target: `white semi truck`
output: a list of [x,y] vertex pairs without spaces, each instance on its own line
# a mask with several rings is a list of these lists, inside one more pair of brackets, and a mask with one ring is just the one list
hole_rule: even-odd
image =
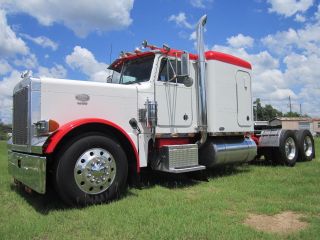
[[125,189],[128,178],[137,178],[143,168],[175,174],[202,170],[224,164],[248,162],[256,158],[257,153],[273,160],[278,160],[287,165],[293,166],[298,158],[311,160],[314,156],[314,145],[312,135],[307,131],[296,131],[277,129],[267,129],[258,136],[254,135],[254,128],[251,86],[251,64],[239,58],[223,53],[211,51],[204,52],[203,29],[207,18],[203,15],[197,26],[198,55],[171,49],[167,46],[160,48],[150,45],[144,40],[145,51],[136,51],[132,53],[124,53],[109,66],[114,73],[107,83],[47,78],[34,78],[26,74],[13,90],[13,135],[8,144],[9,158],[9,172],[17,183],[44,195],[50,179],[63,201],[71,205],[83,205],[107,202],[119,196]]

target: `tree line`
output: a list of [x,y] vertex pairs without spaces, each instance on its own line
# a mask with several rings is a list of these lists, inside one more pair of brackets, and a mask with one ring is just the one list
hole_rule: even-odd
[[12,131],[12,125],[10,124],[5,124],[1,122],[0,123],[0,140],[8,140],[8,133],[11,133]]
[[264,107],[262,106],[260,98],[257,98],[254,102],[253,112],[255,121],[269,121],[277,117],[310,117],[306,114],[302,115],[296,112],[291,112],[283,113],[274,108],[273,107],[272,105],[268,104],[267,103]]

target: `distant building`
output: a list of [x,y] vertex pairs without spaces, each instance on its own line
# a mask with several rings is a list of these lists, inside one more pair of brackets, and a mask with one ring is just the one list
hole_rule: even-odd
[[313,130],[312,123],[312,118],[300,117],[278,117],[269,121],[270,126],[276,127],[280,127],[284,129],[298,130],[299,129],[307,129],[311,131]]
[[314,132],[318,135],[320,135],[320,118],[313,118],[312,120],[313,128],[313,132]]

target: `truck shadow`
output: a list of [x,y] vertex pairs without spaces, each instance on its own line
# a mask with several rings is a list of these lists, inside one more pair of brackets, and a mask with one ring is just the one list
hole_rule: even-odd
[[167,173],[163,172],[151,171],[145,171],[141,173],[141,188],[151,188],[157,186],[165,187],[170,189],[179,188],[184,188],[196,185],[202,182],[206,182],[210,180],[213,180],[218,177],[226,177],[234,175],[241,173],[250,171],[249,167],[245,165],[239,166],[233,165],[228,166],[221,166],[206,170],[197,172],[178,174]]
[[[46,193],[42,195],[35,192],[29,193],[24,190],[22,186],[17,186],[13,184],[12,183],[10,187],[12,191],[14,191],[22,198],[39,213],[43,215],[47,215],[51,213],[49,212],[56,211],[62,211],[60,210],[66,211],[74,209],[79,209],[87,207],[85,206],[78,206],[72,207],[65,204],[62,201],[58,195],[52,188],[48,188]],[[130,196],[135,195],[128,189],[122,196],[115,200],[113,201],[118,201],[122,199],[123,198]]]
[[[126,191],[117,201],[130,196],[138,197],[139,196],[130,190],[137,187],[142,190],[152,188],[156,186],[160,186],[171,189],[180,188],[184,188],[194,186],[203,182],[213,180],[219,177],[226,177],[241,173],[251,171],[247,166],[224,166],[194,173],[174,174],[152,171],[143,171],[141,174],[140,185],[129,186]],[[52,187],[49,187],[46,194],[42,195],[35,192],[29,193],[24,190],[22,186],[17,186],[11,183],[11,190],[14,191],[40,214],[47,215],[53,211],[79,209],[82,207],[71,207],[64,204]]]
[[25,191],[23,186],[18,186],[14,184],[11,184],[11,190],[15,191],[18,195],[22,198],[38,212],[44,215],[46,215],[51,211],[68,209],[68,207],[62,203],[62,202],[57,194],[54,190],[48,190],[46,194],[42,195],[35,192],[29,193]]

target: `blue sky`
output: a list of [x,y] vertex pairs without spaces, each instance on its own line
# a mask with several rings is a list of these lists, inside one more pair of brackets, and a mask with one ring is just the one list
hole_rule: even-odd
[[208,14],[205,36],[206,48],[233,54],[249,61],[253,66],[253,95],[262,99],[263,104],[271,104],[284,112],[288,111],[288,98],[291,97],[294,111],[298,111],[302,103],[302,112],[314,116],[320,116],[320,24],[320,13],[319,0],[244,0],[240,1],[206,0],[182,0],[178,1],[160,0],[156,1],[138,0],[119,0],[115,1],[101,0],[38,1],[0,0],[0,119],[5,122],[11,122],[11,95],[13,87],[19,80],[20,72],[26,69],[32,70],[34,76],[43,76],[98,81],[105,81],[107,73],[106,68],[110,61],[110,54],[113,60],[122,50],[131,51],[138,46],[146,38],[150,43],[161,46],[165,42],[171,47],[194,52],[194,25],[203,14]]

